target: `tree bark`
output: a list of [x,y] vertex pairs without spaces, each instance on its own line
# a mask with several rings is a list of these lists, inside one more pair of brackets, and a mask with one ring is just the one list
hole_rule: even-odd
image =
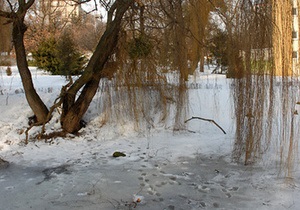
[[[78,132],[81,127],[80,123],[84,114],[87,110],[98,88],[99,82],[101,78],[101,74],[104,67],[109,58],[113,53],[118,41],[118,35],[121,28],[122,19],[124,14],[130,6],[135,0],[117,0],[111,8],[109,12],[106,30],[100,40],[93,55],[90,60],[83,74],[69,89],[66,93],[63,99],[63,112],[61,118],[61,122],[63,130],[69,133],[74,133]],[[75,102],[77,92],[83,87],[83,90]]]
[[13,34],[12,32],[13,39],[13,43],[15,48],[17,65],[22,81],[26,98],[28,103],[35,115],[38,123],[42,124],[47,118],[48,110],[46,106],[41,99],[37,93],[33,85],[31,73],[28,67],[26,56],[26,52],[24,44],[24,34],[27,28],[24,22],[24,17],[27,10],[32,4],[35,0],[31,0],[26,3],[22,1],[19,2],[20,5],[17,13],[10,13],[14,16],[13,21]]

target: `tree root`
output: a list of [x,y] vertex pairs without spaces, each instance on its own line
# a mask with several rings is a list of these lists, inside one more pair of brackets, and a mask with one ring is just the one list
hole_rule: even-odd
[[56,137],[66,137],[67,132],[61,131],[57,132],[53,132],[49,134],[45,134],[45,125],[51,120],[54,110],[60,107],[62,103],[62,99],[65,94],[68,87],[73,84],[73,81],[71,76],[69,76],[69,83],[62,87],[60,95],[55,99],[54,103],[50,108],[50,109],[46,118],[43,122],[36,122],[36,116],[29,117],[29,126],[26,130],[25,133],[26,137],[25,142],[26,146],[28,144],[29,134],[28,134],[31,128],[35,126],[42,126],[41,131],[38,135],[35,136],[35,139],[39,139],[37,140],[44,139],[50,139]]
[[68,136],[67,135],[68,133],[64,131],[55,131],[57,132],[52,132],[48,134],[37,134],[35,138],[41,140],[39,139],[43,139],[46,140],[55,138],[60,137],[64,138]]

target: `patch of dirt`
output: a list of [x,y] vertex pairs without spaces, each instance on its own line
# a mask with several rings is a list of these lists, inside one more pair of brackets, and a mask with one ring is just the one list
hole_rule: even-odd
[[9,166],[9,162],[1,158],[0,159],[0,170],[3,169],[7,168]]
[[63,165],[59,166],[50,168],[47,168],[42,171],[45,177],[44,178],[42,181],[37,183],[37,185],[38,185],[44,182],[44,181],[48,181],[53,178],[54,178],[59,174],[71,174],[71,172],[68,168],[71,166],[69,165]]

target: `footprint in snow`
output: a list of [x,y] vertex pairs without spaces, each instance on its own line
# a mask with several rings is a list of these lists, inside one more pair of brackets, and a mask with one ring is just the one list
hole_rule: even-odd
[[239,190],[239,187],[231,187],[229,188],[222,188],[221,190],[224,194],[225,192],[225,196],[228,198],[231,198],[232,196],[230,192],[235,192]]

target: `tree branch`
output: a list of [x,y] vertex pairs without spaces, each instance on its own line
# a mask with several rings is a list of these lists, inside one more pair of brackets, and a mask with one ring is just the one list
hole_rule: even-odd
[[26,9],[28,9],[32,6],[35,1],[36,0],[28,0],[28,2],[26,4]]
[[0,9],[0,16],[3,17],[8,18],[9,19],[13,17],[12,13],[11,12],[1,11]]
[[6,1],[9,6],[11,10],[12,13],[14,10],[14,8],[12,4],[9,0],[6,0]]
[[205,118],[197,117],[193,117],[189,119],[184,122],[186,123],[191,120],[197,119],[210,122],[215,124],[221,131],[222,129],[222,131],[225,135],[226,133],[222,127],[214,121],[215,120]]

